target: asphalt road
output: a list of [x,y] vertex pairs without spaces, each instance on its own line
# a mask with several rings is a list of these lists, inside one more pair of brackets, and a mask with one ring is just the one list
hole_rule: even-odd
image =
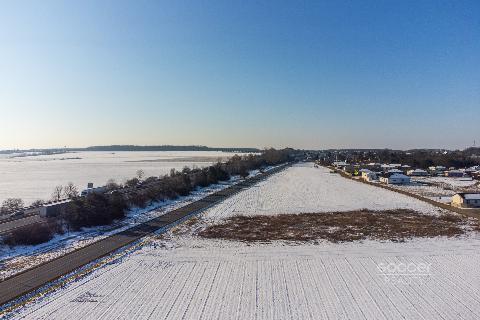
[[113,235],[94,243],[37,266],[6,279],[0,283],[0,306],[39,288],[44,285],[65,275],[89,263],[105,256],[150,234],[161,228],[171,225],[180,220],[192,214],[200,212],[214,205],[244,189],[248,188],[271,175],[284,169],[290,165],[286,164],[246,180],[198,200],[178,209],[169,212],[164,215],[133,227],[117,234]]

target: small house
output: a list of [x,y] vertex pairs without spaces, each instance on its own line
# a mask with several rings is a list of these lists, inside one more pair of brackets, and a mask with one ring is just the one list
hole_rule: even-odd
[[334,163],[333,161],[333,166],[337,168],[338,169],[343,169],[347,166],[349,165],[344,161],[335,161]]
[[452,205],[457,207],[466,208],[480,208],[480,193],[456,193],[452,198]]
[[394,174],[398,173],[399,174],[403,174],[403,171],[395,168],[396,169],[391,169],[386,172],[389,174]]
[[462,177],[464,176],[464,172],[459,170],[449,170],[451,171],[446,171],[445,174],[446,177]]
[[395,173],[390,175],[389,175],[380,178],[380,181],[386,184],[409,184],[410,182],[410,177],[407,176],[403,174]]
[[412,176],[428,176],[428,172],[426,170],[420,169],[416,169],[414,170],[409,170],[407,171],[407,175]]
[[68,200],[64,200],[55,202],[47,203],[40,207],[40,216],[45,217],[50,217],[59,216],[63,214],[66,210],[68,206],[71,201],[69,198]]
[[365,180],[366,181],[373,181],[378,180],[377,174],[374,172],[367,169],[362,169],[361,172],[361,178]]
[[474,173],[480,171],[480,166],[472,166],[472,167],[465,169],[465,173],[472,175]]
[[443,174],[446,170],[447,172],[447,168],[443,166],[432,166],[428,168],[431,173],[436,175],[441,174]]
[[96,187],[93,186],[93,183],[89,183],[87,189],[86,189],[81,192],[81,196],[85,196],[89,194],[94,194],[92,193],[99,194],[104,193],[107,191],[108,191],[106,186]]

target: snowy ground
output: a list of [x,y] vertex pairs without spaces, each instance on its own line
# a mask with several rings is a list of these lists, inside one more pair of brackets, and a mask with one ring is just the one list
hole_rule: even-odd
[[407,185],[389,185],[392,187],[419,195],[443,203],[450,203],[453,195],[458,192],[480,192],[480,186],[479,182],[468,177],[457,178],[449,177],[412,177],[412,183]]
[[432,183],[439,184],[444,184],[452,188],[462,188],[474,186],[478,181],[474,180],[470,177],[419,177],[414,179],[414,181],[419,181]]
[[61,154],[42,155],[10,158],[10,156],[0,157],[0,203],[7,198],[22,198],[27,205],[38,199],[49,200],[52,192],[57,185],[65,185],[70,182],[77,186],[80,191],[87,187],[87,183],[91,182],[96,186],[104,185],[109,179],[113,179],[122,184],[128,179],[136,176],[136,172],[140,169],[144,171],[145,177],[156,176],[162,176],[169,173],[172,168],[180,170],[185,166],[191,167],[195,166],[202,167],[215,163],[220,159],[225,160],[231,157],[236,153],[204,151],[177,151],[173,152],[165,151],[131,151],[109,152],[86,151],[82,152],[72,152]]
[[85,228],[80,231],[67,233],[60,235],[56,235],[53,239],[46,243],[33,246],[20,246],[12,248],[5,245],[0,245],[0,280],[62,255],[114,234],[141,223],[162,215],[170,211],[202,198],[207,195],[225,188],[239,181],[239,177],[233,177],[230,181],[214,185],[194,191],[191,195],[172,200],[154,203],[145,208],[134,208],[128,212],[126,218],[112,225],[101,227]]
[[196,229],[235,214],[274,214],[325,211],[339,211],[364,208],[378,209],[409,208],[432,214],[438,213],[436,208],[406,196],[346,179],[322,169],[315,169],[308,164],[290,168],[208,210],[201,218],[179,226],[159,238],[154,238],[140,250],[116,262],[105,266],[13,314],[14,318],[42,319],[320,319],[480,319],[480,273],[471,271],[477,269],[480,262],[480,237],[475,233],[453,239],[444,238],[418,239],[400,243],[369,241],[338,244],[323,242],[316,244],[283,243],[253,244],[201,239],[195,235]]

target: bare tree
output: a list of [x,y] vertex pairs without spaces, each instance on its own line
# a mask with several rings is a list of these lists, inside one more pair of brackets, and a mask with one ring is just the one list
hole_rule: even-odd
[[136,171],[136,177],[139,178],[137,179],[141,181],[145,174],[145,172],[141,169],[140,169]]
[[62,199],[63,190],[63,186],[61,185],[59,185],[55,187],[53,192],[52,195],[51,200],[54,201],[60,201],[58,200]]
[[140,181],[139,180],[138,178],[134,178],[127,180],[125,183],[126,186],[130,187],[134,187],[138,185]]
[[42,200],[36,200],[32,202],[31,205],[33,207],[39,207],[43,205],[44,203],[44,201]]
[[70,199],[75,198],[79,196],[79,193],[77,187],[71,182],[70,182],[64,187],[63,192],[65,196],[65,197]]
[[113,179],[109,179],[106,184],[106,186],[107,190],[111,191],[119,188],[121,186]]
[[249,173],[246,167],[242,165],[239,170],[239,175],[244,179],[249,176]]
[[22,199],[16,198],[9,198],[5,200],[4,200],[1,207],[0,208],[0,214],[11,214],[22,210],[24,206],[24,203]]

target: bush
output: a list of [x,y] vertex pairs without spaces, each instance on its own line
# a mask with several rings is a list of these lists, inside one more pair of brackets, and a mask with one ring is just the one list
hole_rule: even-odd
[[8,245],[12,246],[19,245],[35,245],[39,244],[44,243],[52,239],[54,235],[58,230],[59,226],[54,222],[45,222],[43,223],[37,223],[29,225],[24,226],[16,229],[9,234],[5,236],[3,242]]
[[34,200],[36,201],[32,202],[31,206],[34,207],[39,207],[44,205],[44,201],[42,200]]
[[102,194],[91,193],[86,196],[86,197],[74,199],[70,204],[63,217],[66,223],[74,230],[78,230],[84,227],[90,227],[111,224],[116,219],[120,219],[124,217],[126,208],[128,207],[126,201],[120,193],[114,193],[109,196]]
[[4,200],[1,207],[0,208],[0,214],[4,215],[9,214],[10,214],[23,210],[24,206],[24,203],[22,199],[18,198],[9,198],[5,200]]
[[120,188],[121,186],[113,179],[109,179],[106,184],[105,186],[108,191],[112,191]]
[[147,193],[142,191],[134,191],[128,194],[128,203],[133,206],[141,208],[145,208],[147,204],[148,201],[151,200],[147,195]]
[[140,182],[141,181],[137,178],[133,178],[128,180],[127,180],[125,184],[129,187],[133,187],[137,186]]
[[109,212],[110,216],[114,219],[121,219],[125,217],[125,213],[128,208],[128,205],[122,194],[118,192],[115,192],[110,195],[108,203],[109,203]]
[[243,178],[244,178],[248,177],[249,173],[246,166],[244,165],[242,165],[239,170],[239,175]]
[[225,170],[224,169],[221,163],[217,163],[212,167],[210,168],[214,168],[216,173],[217,179],[219,181],[226,181],[230,179],[230,177],[229,173]]

